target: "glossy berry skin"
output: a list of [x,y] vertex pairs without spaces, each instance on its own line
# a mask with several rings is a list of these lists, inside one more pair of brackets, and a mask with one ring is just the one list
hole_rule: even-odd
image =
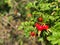
[[43,25],[43,30],[46,30],[50,27],[48,25]]
[[35,32],[31,32],[30,34],[31,36],[35,36]]
[[46,30],[50,27],[47,25],[40,25],[39,23],[35,23],[35,26],[38,31]]
[[35,27],[39,30],[37,31],[42,31],[43,29],[44,28],[40,25],[41,26]]
[[39,23],[35,23],[35,27],[37,27],[41,25]]
[[37,19],[39,20],[38,21],[42,22],[43,20],[43,18],[41,17]]
[[43,29],[42,25],[38,24],[40,23],[35,23],[35,27],[36,27],[38,31],[42,31]]

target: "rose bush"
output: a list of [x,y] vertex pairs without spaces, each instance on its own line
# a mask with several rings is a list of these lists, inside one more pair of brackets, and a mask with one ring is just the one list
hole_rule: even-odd
[[[17,34],[18,32],[19,31],[23,30],[22,31],[24,32],[22,37],[26,37],[27,39],[31,37],[34,38],[34,37],[38,39],[37,40],[40,44],[40,41],[42,45],[44,44],[47,45],[60,45],[60,1],[58,0],[35,0],[32,2],[26,1],[28,2],[26,2],[22,0],[23,1],[17,0],[12,0],[14,1],[10,0],[1,0],[0,3],[1,1],[0,6],[0,11],[1,15],[3,15],[1,18],[4,16],[6,17],[5,14],[9,13],[7,14],[12,15],[7,18],[9,21],[9,22],[14,19],[14,21],[15,19],[17,23],[18,20],[21,21],[20,24],[21,22],[20,26],[15,26],[19,28],[16,30],[18,30],[17,33],[14,34],[10,34],[14,36],[11,36],[11,38],[15,39],[13,37],[17,37],[17,38],[15,38],[16,40],[18,38],[18,42],[19,40],[21,44],[22,45],[23,41],[24,40],[20,39],[20,35],[18,34]],[[13,31],[10,32],[14,32],[14,28]],[[19,35],[17,36],[15,35]]]
[[[24,30],[25,34],[24,35],[28,37],[30,37],[29,31],[30,33],[32,31],[39,35],[40,33],[40,36],[38,40],[40,39],[43,38],[42,41],[43,39],[46,45],[47,45],[51,44],[49,45],[60,45],[60,37],[59,39],[60,35],[59,31],[60,33],[60,27],[59,29],[60,25],[60,18],[59,20],[60,16],[60,9],[59,5],[60,5],[58,0],[35,0],[33,3],[31,2],[28,3],[25,8],[26,9],[26,13],[25,11],[26,15],[25,13],[26,17],[25,20],[27,21],[22,22],[18,29],[20,30]],[[27,14],[31,14],[32,15],[28,17]],[[39,31],[42,33],[37,32]],[[36,37],[38,37],[37,35]],[[48,44],[47,42],[48,40]],[[39,19],[39,17],[40,17],[40,18]],[[42,40],[40,40],[40,41],[41,41]],[[46,40],[47,40],[47,41],[46,42]]]

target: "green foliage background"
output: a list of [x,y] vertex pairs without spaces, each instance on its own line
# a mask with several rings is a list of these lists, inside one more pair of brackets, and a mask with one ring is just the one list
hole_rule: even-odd
[[[24,31],[24,36],[27,37],[27,38],[30,37],[30,33],[31,31],[34,31],[35,33],[37,33],[37,30],[36,27],[34,27],[35,22],[39,22],[37,20],[38,17],[42,17],[43,18],[43,23],[48,24],[49,25],[49,31],[50,31],[49,33],[48,32],[46,32],[47,33],[47,37],[46,38],[47,38],[47,40],[51,43],[51,45],[60,45],[60,2],[58,0],[35,0],[33,2],[28,2],[27,3],[25,2],[25,3],[19,2],[20,0],[17,1],[17,0],[15,0],[18,3],[18,5],[14,7],[14,2],[12,2],[12,0],[0,0],[0,13],[3,13],[4,14],[5,12],[8,12],[9,14],[10,10],[12,10],[13,9],[14,10],[14,8],[17,8],[19,10],[19,13],[21,13],[21,17],[22,17],[22,19],[25,20],[21,22],[21,25],[18,27],[18,30],[23,30]],[[27,17],[27,14],[31,14],[32,16],[31,17]],[[4,4],[6,4],[6,3],[8,4],[6,7],[4,7]],[[4,7],[3,9],[2,7]],[[41,37],[39,37],[41,39]],[[22,6],[22,5],[24,5]],[[7,10],[7,9],[9,9]],[[51,34],[50,33],[51,32]],[[19,3],[18,3],[19,2]],[[45,34],[45,33],[44,33]],[[50,35],[49,34],[50,34]],[[43,36],[44,37],[44,36]],[[48,44],[47,45],[48,45]]]
[[[60,2],[58,2],[58,0],[37,0],[32,3],[32,2],[29,2],[25,8],[28,10],[26,11],[26,15],[27,13],[31,13],[32,14],[32,17],[30,19],[29,18],[27,19],[29,21],[23,23],[26,23],[25,27],[22,26],[24,28],[24,30],[26,30],[27,31],[27,29],[31,31],[33,29],[33,31],[37,29],[33,28],[33,24],[36,22],[37,22],[37,18],[41,16],[43,17],[43,21],[44,23],[49,25],[49,29],[51,31],[52,34],[51,35],[48,34],[49,36],[47,36],[47,40],[51,42],[51,45],[55,45],[55,44],[60,45],[60,6],[59,6],[60,5]],[[33,22],[33,24],[32,25],[28,25],[29,24]],[[29,23],[29,22],[31,22]],[[27,27],[29,27],[27,28]],[[27,26],[26,25],[27,25]],[[31,27],[30,27],[31,26]],[[32,27],[32,28],[31,27]],[[30,29],[31,28],[31,29]],[[27,32],[26,33],[27,33]],[[27,34],[26,35],[27,35]]]

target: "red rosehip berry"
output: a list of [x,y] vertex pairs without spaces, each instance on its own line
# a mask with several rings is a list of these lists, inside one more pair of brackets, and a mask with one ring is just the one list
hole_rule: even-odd
[[43,29],[44,28],[40,25],[41,26],[35,27],[39,30],[37,31],[42,31]]
[[40,24],[39,23],[35,23],[35,27],[38,27]]
[[42,22],[43,20],[43,18],[41,17],[37,19],[39,20],[38,21]]
[[30,34],[31,36],[35,36],[35,32],[31,32]]
[[35,27],[36,27],[38,31],[42,31],[43,30],[43,26],[38,23],[35,23]]
[[43,29],[46,30],[50,27],[47,25],[43,25]]

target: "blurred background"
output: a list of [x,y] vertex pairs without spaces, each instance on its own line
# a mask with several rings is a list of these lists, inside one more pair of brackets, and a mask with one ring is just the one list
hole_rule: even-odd
[[[55,21],[54,18],[58,20],[59,22],[60,20],[57,19],[60,18],[59,16],[60,12],[60,0],[0,0],[0,45],[41,45],[45,45],[44,43],[43,41],[43,44],[41,44],[41,41],[40,43],[37,39],[40,37],[34,38],[35,37],[31,38],[32,37],[26,38],[30,35],[29,34],[28,32],[26,37],[25,38],[25,34],[22,28],[22,31],[20,28],[21,28],[23,27],[19,25],[21,25],[21,22],[23,26],[25,27],[25,26],[24,24],[25,24],[29,25],[30,26],[31,26],[31,32],[32,31],[33,31],[38,32],[34,30],[36,30],[35,26],[34,28],[34,23],[37,22],[37,18],[42,15],[43,15],[44,20],[45,19],[44,23],[47,23],[47,21],[51,28],[51,24],[53,27],[55,23],[53,22]],[[52,16],[49,18],[47,16],[47,15],[54,15],[55,13],[55,17],[52,17]],[[26,28],[23,29],[26,30],[28,30],[27,33],[30,29],[29,28],[27,29],[28,26],[27,25]],[[50,21],[46,19],[50,19],[51,19],[51,20],[50,24],[48,21]],[[50,44],[50,45],[53,45],[51,44],[50,43],[48,44],[45,44],[47,45],[49,45]],[[30,24],[31,21],[33,23],[30,25],[28,24]],[[41,6],[40,4],[41,2]],[[45,14],[45,18],[44,16]],[[47,42],[49,42],[48,40]],[[44,5],[45,4],[47,5]]]

